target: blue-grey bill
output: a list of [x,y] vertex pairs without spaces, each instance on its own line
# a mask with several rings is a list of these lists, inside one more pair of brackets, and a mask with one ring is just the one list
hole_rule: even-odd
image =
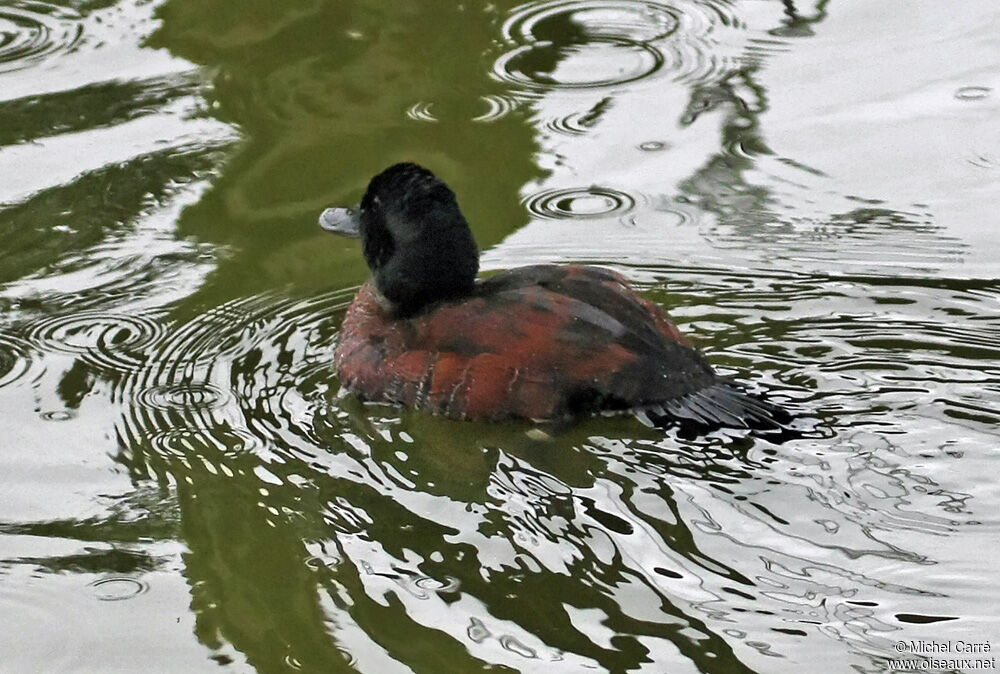
[[319,218],[319,223],[320,227],[329,232],[335,233],[348,236],[358,237],[360,233],[360,213],[359,209],[353,208],[327,208],[321,214]]

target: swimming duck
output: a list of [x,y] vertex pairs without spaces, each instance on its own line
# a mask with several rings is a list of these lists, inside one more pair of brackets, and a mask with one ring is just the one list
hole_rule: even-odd
[[345,316],[333,359],[342,385],[362,399],[404,405],[454,419],[491,420],[518,418],[553,420],[604,410],[630,410],[660,426],[675,421],[708,429],[721,427],[776,429],[788,421],[788,414],[716,374],[660,307],[637,294],[622,274],[595,266],[533,265],[513,269],[477,281],[478,248],[452,190],[430,171],[411,162],[393,165],[371,179],[359,207],[325,209],[319,223],[327,231],[359,237],[372,278],[362,285]]

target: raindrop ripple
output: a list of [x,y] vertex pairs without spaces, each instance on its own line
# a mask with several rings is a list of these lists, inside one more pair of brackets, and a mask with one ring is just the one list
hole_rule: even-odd
[[549,219],[565,219],[569,218],[586,219],[604,218],[625,215],[635,207],[636,200],[627,193],[607,187],[592,186],[585,188],[575,188],[544,190],[529,197],[525,202],[526,209],[534,216]]
[[81,40],[83,29],[78,16],[66,9],[40,3],[12,2],[0,7],[0,73],[25,69],[45,60],[54,54],[72,49]]

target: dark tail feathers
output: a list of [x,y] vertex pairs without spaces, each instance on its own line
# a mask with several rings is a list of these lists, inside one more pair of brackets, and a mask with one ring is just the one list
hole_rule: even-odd
[[738,385],[725,379],[720,379],[708,387],[664,402],[649,406],[639,412],[639,417],[644,417],[657,427],[666,427],[678,425],[683,429],[701,433],[705,433],[722,428],[751,430],[766,436],[777,435],[786,438],[796,434],[789,426],[793,418],[789,412],[745,390]]

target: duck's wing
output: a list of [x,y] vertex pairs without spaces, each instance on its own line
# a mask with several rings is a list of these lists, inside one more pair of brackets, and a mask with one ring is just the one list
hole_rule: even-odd
[[518,416],[540,418],[604,409],[622,409],[675,397],[706,387],[716,377],[699,353],[684,342],[663,312],[633,293],[622,276],[601,268],[537,266],[522,268],[489,279],[473,299],[438,307],[430,314],[412,319],[409,326],[414,337],[405,347],[408,368],[403,379],[422,369],[435,371],[418,389],[406,388],[405,397],[437,413],[458,417]]
[[582,315],[594,316],[598,313],[612,319],[632,333],[631,337],[642,341],[655,350],[663,339],[687,345],[688,341],[659,306],[644,299],[635,292],[627,278],[616,272],[602,267],[565,265],[532,265],[503,272],[480,283],[477,289],[479,296],[496,296],[538,286],[554,293],[578,300]]

